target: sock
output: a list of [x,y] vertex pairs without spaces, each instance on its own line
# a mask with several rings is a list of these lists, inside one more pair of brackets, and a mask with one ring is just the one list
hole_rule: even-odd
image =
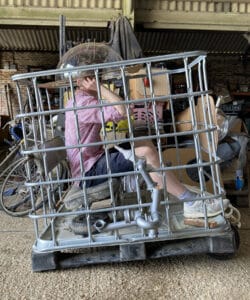
[[[198,195],[197,194],[187,189],[186,188],[185,192],[184,192],[178,197],[180,200],[184,200],[189,198],[190,199],[194,198]],[[191,205],[195,202],[189,201],[185,203],[189,204],[187,205]]]

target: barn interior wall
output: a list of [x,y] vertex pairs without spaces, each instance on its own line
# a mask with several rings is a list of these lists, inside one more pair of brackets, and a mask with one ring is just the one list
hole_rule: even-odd
[[9,115],[6,97],[6,86],[8,86],[9,95],[11,103],[13,109],[14,117],[19,111],[19,107],[17,97],[15,83],[11,80],[11,76],[17,74],[43,70],[55,69],[59,58],[58,53],[48,52],[15,52],[3,51],[0,55],[1,66],[0,67],[0,115]]
[[[14,115],[18,114],[18,105],[15,85],[11,79],[11,75],[32,71],[55,69],[58,62],[58,53],[46,52],[6,52],[0,52],[0,59],[1,63],[0,70],[0,115],[8,115],[7,103],[5,97],[5,87],[8,85],[11,101],[13,107]],[[222,88],[227,88],[231,91],[236,91],[241,84],[250,86],[250,62],[244,61],[240,56],[220,55],[208,55],[207,64],[208,84],[210,89],[212,89],[216,95],[220,94]]]

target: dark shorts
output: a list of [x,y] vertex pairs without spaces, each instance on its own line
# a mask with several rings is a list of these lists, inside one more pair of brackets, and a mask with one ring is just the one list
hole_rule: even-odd
[[[120,173],[125,172],[132,171],[134,170],[133,163],[129,160],[125,159],[123,155],[118,150],[111,148],[108,154],[109,156],[109,165],[111,173]],[[104,153],[88,172],[85,173],[85,176],[94,176],[107,174],[107,169],[106,156]],[[97,185],[105,181],[107,181],[107,178],[100,178],[96,179],[86,180],[86,188]]]

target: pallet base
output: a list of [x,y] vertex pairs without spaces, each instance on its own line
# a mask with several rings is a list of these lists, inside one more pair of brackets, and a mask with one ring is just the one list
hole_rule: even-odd
[[129,261],[134,261],[172,256],[180,255],[203,254],[213,254],[222,258],[227,258],[234,255],[239,245],[239,238],[237,230],[232,229],[219,235],[176,240],[156,241],[144,243],[126,244],[113,246],[78,249],[73,249],[62,252],[58,251],[52,252],[39,253],[34,251],[32,253],[32,270],[36,272],[54,270],[58,269],[73,268],[94,264],[113,263]]

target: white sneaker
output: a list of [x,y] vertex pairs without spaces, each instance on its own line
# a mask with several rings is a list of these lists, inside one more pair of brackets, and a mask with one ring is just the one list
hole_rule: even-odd
[[199,200],[192,203],[194,204],[192,204],[185,202],[184,205],[184,217],[187,218],[203,218],[205,217],[204,210],[204,205],[206,205],[206,213],[207,217],[212,217],[221,214],[224,209],[224,212],[227,208],[230,202],[228,199],[223,199],[223,207],[222,209],[221,201],[217,199],[207,199],[209,200],[201,201]]

